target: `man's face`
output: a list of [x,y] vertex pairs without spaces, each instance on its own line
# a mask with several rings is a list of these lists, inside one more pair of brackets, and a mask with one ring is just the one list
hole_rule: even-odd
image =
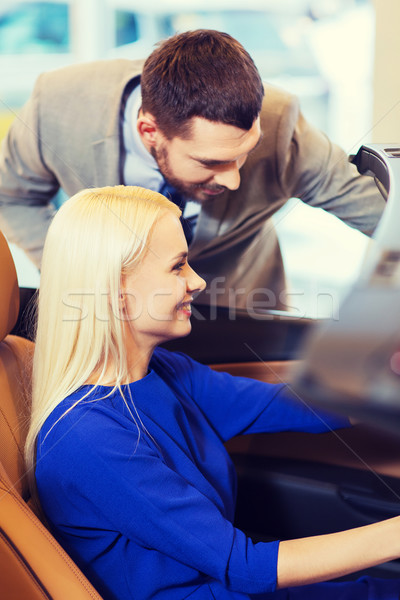
[[254,122],[252,128],[247,131],[233,126],[207,120],[200,117],[192,117],[190,138],[186,139],[178,137],[169,140],[158,130],[154,145],[150,146],[150,151],[157,162],[161,173],[168,182],[186,197],[196,200],[200,203],[220,194],[226,190],[234,190],[238,188],[240,183],[240,169],[246,161],[248,155],[258,144],[262,137],[259,118]]

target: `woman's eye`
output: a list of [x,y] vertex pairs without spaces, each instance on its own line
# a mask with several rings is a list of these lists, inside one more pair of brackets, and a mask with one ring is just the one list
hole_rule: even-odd
[[185,262],[179,262],[181,263],[177,263],[173,268],[174,271],[181,271],[185,265]]

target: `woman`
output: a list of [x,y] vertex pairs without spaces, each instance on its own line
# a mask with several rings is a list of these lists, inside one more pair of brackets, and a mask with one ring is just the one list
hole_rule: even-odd
[[400,556],[400,518],[341,533],[300,540],[255,544],[232,524],[234,512],[235,475],[223,443],[235,434],[260,431],[297,430],[319,432],[349,424],[333,417],[319,417],[302,405],[294,403],[284,385],[272,385],[214,372],[184,356],[156,348],[161,342],[190,333],[191,302],[195,293],[204,288],[204,281],[193,272],[187,261],[187,246],[179,220],[180,210],[161,195],[139,188],[122,186],[81,191],[62,206],[49,229],[43,259],[34,372],[33,415],[26,446],[27,465],[35,475],[34,488],[53,532],[105,599],[243,599],[259,593],[261,598],[398,598],[400,582],[370,580],[341,584],[318,584],[304,587]]

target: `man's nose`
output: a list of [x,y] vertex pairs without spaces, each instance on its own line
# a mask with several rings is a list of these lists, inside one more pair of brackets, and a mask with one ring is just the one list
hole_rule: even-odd
[[214,175],[214,183],[225,187],[231,190],[237,190],[240,184],[240,174],[239,165],[236,161],[227,165],[226,165]]

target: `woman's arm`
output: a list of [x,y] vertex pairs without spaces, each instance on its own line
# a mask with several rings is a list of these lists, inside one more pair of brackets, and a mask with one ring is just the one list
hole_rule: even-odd
[[237,435],[251,433],[269,433],[287,431],[300,431],[314,433],[321,433],[349,426],[348,419],[332,415],[316,409],[291,393],[290,388],[284,384],[271,384],[244,377],[233,376],[224,372],[218,372],[193,360],[184,354],[169,352],[159,347],[155,354],[159,372],[180,398],[183,392],[190,403],[195,402],[224,442]]
[[364,569],[400,557],[400,517],[395,517],[384,521],[337,533],[280,542],[278,556],[277,579],[277,587],[282,588],[321,582]]

